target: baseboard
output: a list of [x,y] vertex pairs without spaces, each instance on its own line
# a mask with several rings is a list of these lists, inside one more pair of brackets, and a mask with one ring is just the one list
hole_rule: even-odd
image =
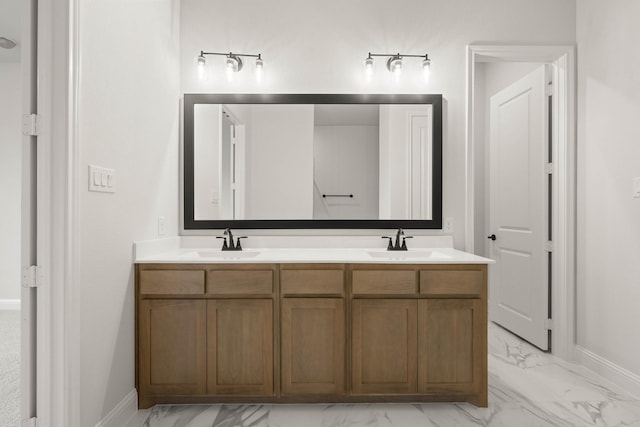
[[575,360],[584,366],[624,389],[636,397],[640,399],[640,375],[634,373],[612,362],[607,359],[580,346],[576,345],[574,350]]
[[20,310],[21,306],[20,301],[19,299],[12,300],[8,300],[4,299],[6,300],[0,300],[0,310]]
[[95,427],[125,427],[135,415],[137,411],[137,393],[136,389],[134,389],[104,417],[101,421],[97,423]]

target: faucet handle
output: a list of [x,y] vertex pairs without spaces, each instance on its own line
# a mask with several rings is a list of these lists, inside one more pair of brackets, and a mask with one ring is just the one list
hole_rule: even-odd
[[384,239],[388,239],[388,243],[387,250],[393,250],[393,237],[389,236],[383,236],[380,238]]
[[408,250],[407,247],[406,243],[406,239],[410,239],[414,237],[412,236],[403,236],[402,242],[402,246],[401,249],[404,250]]
[[216,236],[217,239],[224,239],[223,243],[222,250],[227,250],[228,248],[227,237],[225,236]]
[[242,250],[241,243],[240,244],[240,239],[245,239],[248,237],[246,236],[241,236],[237,237],[237,242],[235,248],[237,250]]

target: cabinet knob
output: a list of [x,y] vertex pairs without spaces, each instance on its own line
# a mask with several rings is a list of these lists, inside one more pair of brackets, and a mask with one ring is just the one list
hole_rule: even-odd
[[493,235],[488,236],[488,239],[492,239],[490,240],[495,241],[497,238],[495,234],[491,234]]

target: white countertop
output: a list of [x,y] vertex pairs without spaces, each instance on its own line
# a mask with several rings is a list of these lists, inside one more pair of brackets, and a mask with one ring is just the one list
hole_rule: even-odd
[[379,248],[263,248],[255,249],[251,248],[240,251],[222,251],[217,248],[186,248],[182,247],[152,254],[146,253],[135,257],[134,263],[285,263],[372,263],[395,264],[492,264],[493,260],[485,258],[451,248],[411,248],[407,251],[389,251]]

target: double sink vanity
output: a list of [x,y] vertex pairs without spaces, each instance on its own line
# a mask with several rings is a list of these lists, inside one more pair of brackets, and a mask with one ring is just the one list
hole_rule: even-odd
[[136,260],[136,378],[140,409],[162,403],[281,402],[378,402],[467,401],[479,406],[487,406],[487,264],[489,260],[446,247],[393,251],[361,248],[339,249],[284,248],[225,251],[211,248],[183,247],[157,254],[139,256]]
[[[441,95],[259,94],[185,94],[182,103],[183,120],[181,237],[135,244],[136,378],[139,408],[172,403],[235,403],[468,401],[478,406],[487,406],[487,265],[490,260],[453,249],[453,237],[442,232],[442,130],[443,100]],[[434,231],[405,242],[402,230],[381,241],[379,231],[400,228]],[[253,236],[243,241],[233,238],[229,228],[240,229]],[[209,235],[225,230],[224,243]]]

